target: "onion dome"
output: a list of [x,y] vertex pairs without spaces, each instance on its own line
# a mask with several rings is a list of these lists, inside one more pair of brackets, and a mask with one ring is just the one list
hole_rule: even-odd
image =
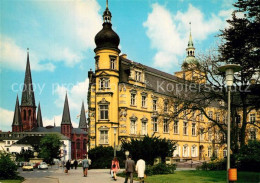
[[117,51],[120,52],[120,51],[118,48],[120,41],[120,39],[116,32],[113,31],[111,21],[112,15],[108,8],[108,3],[107,6],[103,14],[103,27],[101,31],[96,34],[95,39],[96,49],[95,47],[95,52],[102,49],[112,49]]

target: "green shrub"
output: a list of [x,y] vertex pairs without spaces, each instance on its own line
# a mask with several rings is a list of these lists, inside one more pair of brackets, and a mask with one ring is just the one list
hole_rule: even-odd
[[17,168],[18,168],[15,164],[10,158],[10,155],[6,153],[0,153],[0,179],[20,179],[20,177],[18,175]]
[[169,165],[164,164],[166,163],[159,163],[159,164],[151,166],[149,165],[146,167],[145,174],[149,176],[150,175],[155,175],[166,174],[170,174],[174,173],[174,170],[176,170],[176,166],[175,164]]
[[[90,159],[91,159],[91,163],[90,168],[100,168],[102,169],[107,168],[111,168],[111,163],[114,156],[114,151],[113,147],[109,146],[110,147],[97,146],[99,147],[94,148],[90,150],[89,150],[88,154]],[[117,151],[117,158],[119,161],[121,169],[122,168],[124,168],[124,164],[125,156],[123,152],[119,151]]]
[[237,166],[239,170],[248,171],[255,171],[260,172],[260,165],[259,167],[260,161],[260,141],[254,140],[256,141],[249,141],[248,144],[240,148],[239,154],[236,155],[237,165]]

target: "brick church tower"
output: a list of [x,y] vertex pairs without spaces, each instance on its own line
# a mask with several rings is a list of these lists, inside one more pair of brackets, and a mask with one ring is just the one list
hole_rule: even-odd
[[32,82],[31,72],[30,68],[29,53],[29,49],[27,49],[27,61],[25,74],[23,91],[22,92],[22,98],[20,108],[22,125],[23,127],[23,131],[30,131],[34,128],[37,127],[36,116],[36,109],[35,100]]

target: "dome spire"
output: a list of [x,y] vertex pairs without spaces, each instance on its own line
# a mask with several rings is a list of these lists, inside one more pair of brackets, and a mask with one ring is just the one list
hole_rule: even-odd
[[191,22],[189,22],[190,26],[190,33],[189,37],[188,46],[186,49],[187,53],[187,57],[195,57],[195,49],[192,38],[191,29]]
[[195,48],[193,46],[193,42],[191,32],[191,22],[189,23],[190,25],[190,34],[188,44],[188,48]]
[[108,8],[108,0],[106,0],[106,8],[103,14],[103,22],[106,23],[111,23],[112,14],[111,13]]

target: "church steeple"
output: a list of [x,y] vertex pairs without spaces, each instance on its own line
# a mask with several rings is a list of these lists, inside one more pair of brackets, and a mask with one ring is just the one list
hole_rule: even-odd
[[38,105],[37,119],[37,127],[43,127],[42,116],[41,112],[40,101]]
[[23,131],[30,131],[34,128],[37,127],[36,116],[36,110],[35,99],[34,95],[32,79],[30,66],[29,53],[29,48],[27,48],[27,58],[26,69],[25,73],[24,84],[22,93],[21,106],[21,115],[23,127]]
[[13,132],[19,132],[23,131],[22,124],[21,116],[20,112],[19,103],[18,94],[17,96],[15,108],[13,120],[12,129]]
[[26,69],[25,73],[24,84],[22,93],[22,97],[21,106],[25,106],[36,107],[35,102],[35,100],[33,88],[32,79],[30,66],[29,53],[29,48],[27,48],[27,58]]
[[71,136],[71,132],[73,127],[72,126],[70,115],[70,113],[68,101],[67,93],[66,93],[64,105],[63,114],[61,124],[61,133],[66,136],[70,138]]
[[70,124],[71,125],[70,111],[69,108],[68,100],[67,93],[66,93],[64,105],[63,112],[62,120],[61,124]]
[[87,128],[86,117],[85,113],[84,102],[82,102],[81,112],[80,117],[79,124],[79,128],[86,130]]

